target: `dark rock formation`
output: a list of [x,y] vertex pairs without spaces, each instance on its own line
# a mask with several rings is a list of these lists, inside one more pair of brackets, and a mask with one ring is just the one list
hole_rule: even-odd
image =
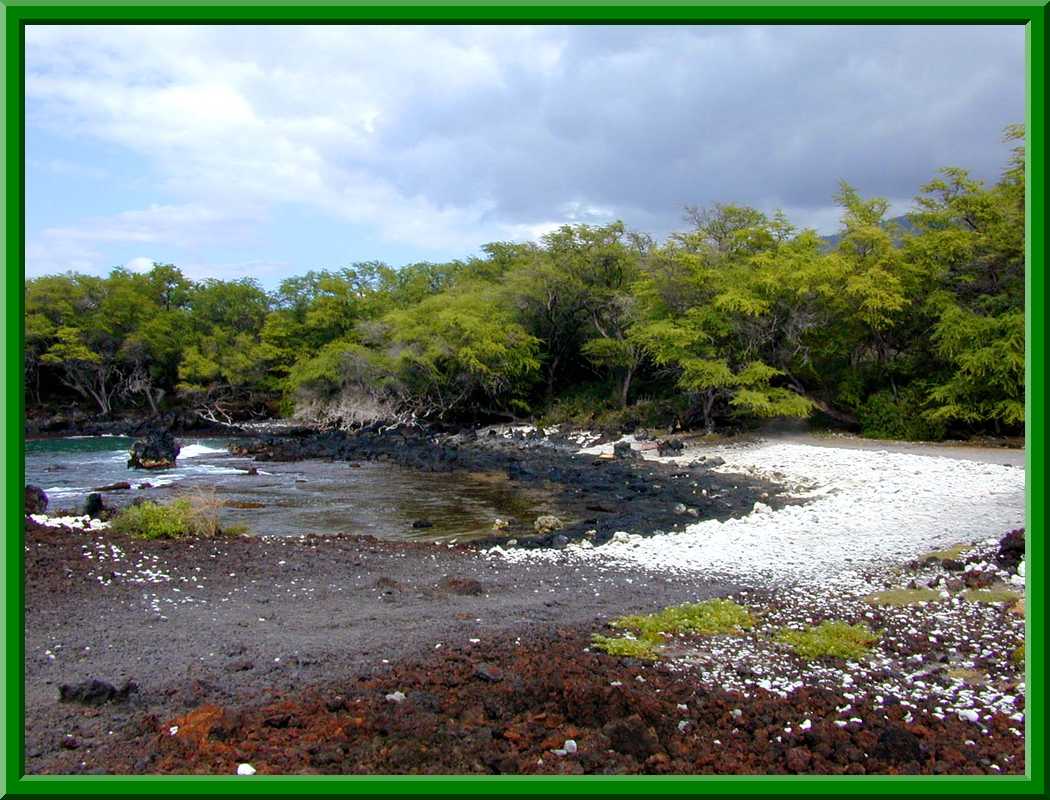
[[45,512],[49,502],[46,493],[39,487],[32,485],[27,485],[25,488],[25,514],[41,514]]
[[128,463],[128,468],[149,469],[164,469],[174,467],[180,448],[170,431],[153,430],[145,437],[134,442],[129,452],[130,457]]

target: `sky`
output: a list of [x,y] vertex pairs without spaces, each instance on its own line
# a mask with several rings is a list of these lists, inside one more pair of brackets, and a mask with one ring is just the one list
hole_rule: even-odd
[[272,288],[284,277],[378,259],[391,265],[469,257],[488,241],[531,241],[562,224],[622,222],[659,238],[685,227],[683,208],[728,201],[786,213],[794,224],[833,234],[840,215],[833,200],[840,179],[891,202],[891,213],[905,213],[923,184],[942,166],[962,166],[993,183],[1007,164],[1003,127],[1025,119],[1025,51],[1023,26],[465,26],[28,26],[26,30],[26,276],[76,271],[103,275],[116,266],[145,271],[155,262],[176,264],[193,279],[251,277]]

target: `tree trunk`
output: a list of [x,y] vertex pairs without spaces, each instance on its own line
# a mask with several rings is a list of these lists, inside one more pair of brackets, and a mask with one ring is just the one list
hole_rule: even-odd
[[556,371],[560,361],[560,355],[556,355],[551,362],[548,370],[546,390],[546,398],[549,403],[553,399],[554,391],[554,384]]
[[628,402],[629,392],[634,370],[633,366],[626,368],[624,379],[622,383],[619,401],[620,401],[620,408],[627,408]]
[[712,391],[708,391],[704,397],[702,409],[705,433],[711,435],[714,431],[714,424],[712,412],[717,395]]

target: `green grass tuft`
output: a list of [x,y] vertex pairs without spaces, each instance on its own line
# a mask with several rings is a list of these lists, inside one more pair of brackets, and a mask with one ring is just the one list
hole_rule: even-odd
[[829,657],[833,658],[852,659],[863,657],[878,639],[878,635],[861,625],[852,625],[839,621],[825,621],[819,625],[804,630],[782,629],[776,637],[777,641],[790,645],[798,656],[808,660]]
[[148,540],[198,537],[213,538],[219,536],[238,536],[248,529],[242,525],[220,527],[215,509],[204,503],[186,498],[179,498],[166,505],[161,505],[154,502],[147,502],[125,508],[112,521],[113,531]]
[[1026,658],[1026,649],[1025,644],[1022,644],[1014,650],[1011,656],[1013,663],[1019,666],[1023,666]]

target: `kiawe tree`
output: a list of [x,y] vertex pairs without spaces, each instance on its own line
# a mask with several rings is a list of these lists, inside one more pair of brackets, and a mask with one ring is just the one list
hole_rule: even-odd
[[755,260],[783,242],[781,218],[773,223],[762,213],[738,206],[717,206],[707,211],[693,210],[689,217],[698,227],[693,231],[673,237],[665,247],[656,249],[647,261],[637,291],[647,306],[647,321],[637,324],[632,335],[644,345],[654,363],[676,375],[676,385],[693,398],[685,418],[699,417],[706,431],[712,431],[719,413],[760,416],[806,416],[813,404],[793,390],[776,384],[784,371],[762,360],[766,353],[755,335],[755,320],[769,313],[772,304],[760,291],[761,262]]

